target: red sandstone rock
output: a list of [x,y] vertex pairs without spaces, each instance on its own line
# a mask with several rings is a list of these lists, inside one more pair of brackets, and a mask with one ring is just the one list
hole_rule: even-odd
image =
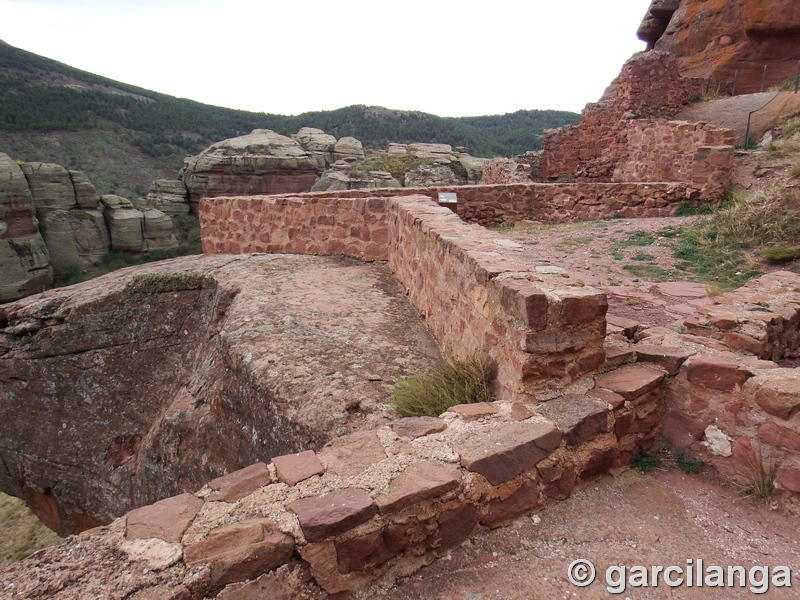
[[613,410],[619,408],[625,401],[624,397],[616,393],[606,389],[600,388],[595,388],[588,391],[587,395],[598,399],[606,403],[611,406]]
[[644,365],[635,364],[624,366],[614,371],[596,376],[595,381],[597,387],[606,389],[616,393],[628,400],[633,400],[656,388],[664,379],[665,374],[662,370]]
[[470,432],[453,443],[453,447],[461,455],[461,465],[471,471],[481,474],[493,485],[498,485],[533,467],[557,448],[561,440],[561,432],[550,422],[542,423],[505,423]]
[[782,488],[796,493],[800,493],[800,469],[789,467],[783,467],[778,470],[776,477],[776,483]]
[[744,390],[749,394],[754,395],[756,403],[766,412],[786,421],[800,410],[800,373],[795,369],[771,369],[760,373],[746,384]]
[[434,433],[440,432],[445,430],[447,426],[446,421],[435,417],[421,416],[423,417],[405,417],[392,422],[390,426],[395,433],[401,437],[408,437],[413,439]]
[[210,481],[208,485],[213,491],[206,500],[233,503],[270,482],[269,472],[265,463],[259,462]]
[[608,417],[609,411],[605,402],[587,396],[577,395],[569,395],[542,403],[537,407],[536,412],[554,422],[562,432],[568,446],[574,446],[591,440],[608,431]]
[[277,474],[279,480],[291,486],[312,476],[324,474],[325,469],[311,449],[300,453],[274,457],[273,456],[272,461],[275,466]]
[[604,347],[606,356],[606,365],[612,368],[616,368],[626,363],[633,362],[637,356],[632,347],[606,344]]
[[637,331],[641,325],[636,321],[610,313],[606,314],[607,324],[620,328],[625,336],[630,339],[633,339]]
[[319,497],[304,498],[290,503],[287,507],[297,514],[303,532],[307,540],[311,542],[320,541],[330,536],[339,534],[370,519],[376,512],[375,504],[367,493],[358,489],[340,489]]
[[326,467],[328,471],[344,477],[359,475],[371,465],[385,459],[386,454],[375,432],[365,431],[350,434],[336,439],[319,452],[318,457]]
[[447,412],[452,412],[458,415],[463,421],[471,421],[494,415],[498,413],[498,409],[495,403],[488,402],[479,403],[456,405],[447,409]]
[[186,493],[165,499],[150,505],[131,511],[127,514],[127,526],[126,537],[130,539],[158,538],[168,542],[180,542],[183,535],[205,502],[191,494]]
[[737,81],[737,94],[760,91],[764,64],[768,65],[765,84],[767,89],[794,75],[798,57],[796,49],[800,35],[800,8],[794,0],[776,0],[769,2],[758,0],[685,0],[674,14],[665,33],[655,44],[656,49],[670,52],[677,57],[681,73],[685,77],[698,77],[732,85],[735,69],[739,70]]
[[613,467],[618,455],[618,449],[615,445],[609,444],[609,445],[592,448],[589,452],[589,454],[582,467],[578,469],[578,477],[583,481],[587,481],[606,473]]
[[488,511],[481,519],[481,524],[488,527],[493,528],[500,525],[506,521],[522,514],[532,508],[538,503],[540,496],[537,483],[527,478],[518,489],[506,499],[493,501],[489,503]]
[[752,376],[752,372],[726,360],[712,356],[699,356],[691,359],[684,367],[688,381],[694,385],[721,391],[730,392],[740,386]]
[[345,574],[363,569],[368,566],[382,564],[403,550],[408,546],[408,537],[402,534],[400,526],[390,526],[375,532],[335,543],[339,572]]
[[376,503],[381,515],[387,515],[400,510],[412,504],[442,495],[449,491],[456,489],[461,483],[461,473],[456,467],[443,465],[430,461],[426,461],[413,464],[390,482],[389,493],[376,499]]
[[666,295],[675,297],[696,298],[703,298],[707,296],[707,289],[706,285],[689,282],[662,282],[655,286],[659,293]]
[[703,421],[695,419],[680,411],[674,410],[668,412],[664,419],[662,424],[661,435],[670,445],[680,448],[687,448],[703,436],[707,424]]
[[471,504],[466,504],[440,514],[437,520],[438,524],[438,531],[426,540],[426,544],[429,548],[438,549],[444,549],[457,545],[469,537],[479,520],[479,513]]
[[547,324],[548,300],[545,293],[528,280],[507,279],[502,282],[501,295],[502,306],[513,316],[520,319],[528,326],[538,331],[544,329]]
[[654,346],[642,344],[637,344],[634,347],[638,361],[652,363],[665,369],[668,375],[673,376],[679,372],[680,367],[686,359],[696,353],[678,348],[663,346]]
[[302,558],[309,564],[313,578],[325,592],[332,595],[352,589],[369,580],[367,579],[359,579],[341,574],[338,568],[336,548],[333,541],[313,543],[300,547],[298,551]]
[[758,428],[758,436],[760,440],[774,446],[780,447],[796,453],[800,453],[800,435],[771,421],[767,421]]
[[184,561],[188,567],[207,564],[210,569],[210,590],[216,590],[227,584],[254,578],[287,562],[294,552],[295,544],[292,538],[278,531],[275,523],[267,519],[255,519],[215,529],[204,539],[186,548],[184,552]]

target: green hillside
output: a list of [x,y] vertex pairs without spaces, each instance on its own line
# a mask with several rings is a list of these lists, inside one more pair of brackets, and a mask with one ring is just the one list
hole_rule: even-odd
[[[47,160],[85,171],[102,190],[121,193],[146,186],[144,173],[174,176],[186,155],[194,155],[214,142],[264,128],[287,134],[306,126],[319,128],[337,137],[354,136],[368,148],[385,148],[389,143],[432,142],[466,147],[475,156],[510,156],[539,148],[541,130],[577,122],[578,114],[562,111],[522,111],[500,116],[445,118],[416,111],[406,111],[356,105],[330,111],[310,112],[295,116],[272,115],[216,107],[147,90],[88,73],[0,42],[0,150],[19,160]],[[140,163],[136,172],[126,173],[124,168],[109,178],[95,169],[96,157],[112,146],[116,156],[127,157],[129,162]],[[101,148],[93,148],[93,139]]]

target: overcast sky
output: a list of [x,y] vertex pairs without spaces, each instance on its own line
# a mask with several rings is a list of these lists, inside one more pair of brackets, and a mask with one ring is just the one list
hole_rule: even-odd
[[279,114],[296,114],[313,110],[330,110],[354,104],[378,105],[396,109],[418,110],[443,116],[465,116],[501,114],[522,109],[559,109],[579,112],[586,103],[597,101],[626,59],[646,46],[634,36],[650,0],[526,0],[479,2],[440,0],[367,1],[355,0],[227,0],[0,0],[0,39],[12,45],[108,78],[167,94],[219,106]]

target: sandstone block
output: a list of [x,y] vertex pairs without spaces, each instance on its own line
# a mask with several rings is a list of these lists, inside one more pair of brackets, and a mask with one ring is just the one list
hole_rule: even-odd
[[275,457],[272,458],[272,462],[275,466],[279,480],[291,486],[312,476],[324,474],[325,470],[313,450],[308,450],[300,453]]
[[456,467],[429,461],[423,461],[412,465],[391,481],[388,494],[379,497],[375,500],[379,511],[383,516],[398,511],[410,505],[440,496],[459,487],[461,483],[461,474]]
[[536,407],[536,412],[555,423],[562,432],[568,446],[574,446],[593,439],[599,435],[608,431],[608,409],[606,403],[588,396],[578,395],[569,395],[542,403]]
[[609,390],[601,388],[595,388],[588,391],[587,395],[600,400],[611,406],[612,410],[615,410],[624,404],[625,398],[618,394]]
[[343,541],[337,541],[335,545],[339,572],[344,574],[363,569],[370,565],[379,565],[387,561],[405,548],[407,542],[399,546],[392,543],[391,536],[386,536],[386,529],[382,529],[375,532]]
[[684,366],[688,381],[692,384],[711,389],[728,392],[732,391],[749,379],[754,373],[726,360],[711,356],[693,358]]
[[330,536],[336,535],[369,520],[377,510],[374,502],[366,492],[356,489],[341,489],[319,497],[305,498],[289,503],[288,508],[297,514],[303,532],[307,540],[311,542],[321,541]]
[[596,376],[595,381],[597,387],[606,389],[618,394],[627,400],[634,400],[659,386],[665,377],[665,373],[659,369],[645,365],[635,364],[621,367],[614,371]]
[[42,216],[52,210],[68,210],[76,206],[75,190],[68,171],[60,165],[40,162],[22,163],[21,168],[28,182],[38,217]]
[[423,417],[405,417],[392,422],[390,426],[395,433],[401,437],[408,437],[413,439],[434,433],[437,433],[445,430],[447,426],[446,421],[435,417],[421,416]]
[[260,462],[212,480],[208,484],[213,491],[207,499],[211,501],[217,501],[233,503],[270,482],[270,475],[265,463]]
[[800,469],[788,467],[783,467],[778,470],[776,477],[776,483],[783,489],[796,493],[800,493]]
[[126,538],[131,539],[156,538],[169,542],[180,542],[183,535],[205,502],[188,492],[180,495],[164,499],[153,504],[130,511],[127,515],[127,525]]
[[498,409],[495,403],[489,402],[481,402],[477,403],[457,405],[448,408],[447,412],[452,412],[459,416],[462,420],[467,421],[477,420],[484,417],[489,417],[498,413]]
[[280,532],[272,521],[265,519],[254,519],[213,530],[206,538],[186,548],[184,552],[184,561],[188,567],[207,564],[210,569],[210,586],[212,590],[220,588],[227,584],[254,578],[287,562],[294,553],[295,543],[292,538]]
[[68,173],[75,191],[76,204],[78,208],[90,210],[96,210],[100,203],[100,198],[94,186],[83,172],[71,170]]
[[115,250],[134,252],[142,252],[146,250],[144,235],[144,216],[142,212],[134,208],[130,201],[122,197],[111,195],[105,195],[100,197],[104,208],[103,212],[110,235],[111,247]]
[[580,293],[571,291],[569,295],[562,295],[562,309],[561,314],[562,322],[568,325],[580,323],[588,323],[604,317],[608,308],[608,302],[605,293],[586,290]]
[[800,410],[800,376],[795,369],[770,369],[757,375],[745,384],[744,392],[754,397],[757,404],[766,412],[783,420],[788,420]]
[[466,504],[440,514],[437,520],[438,524],[438,531],[426,540],[426,546],[435,549],[445,549],[456,545],[468,538],[478,523],[480,516],[476,508],[469,504]]
[[386,454],[380,441],[374,431],[362,431],[339,437],[326,446],[317,456],[326,467],[328,471],[344,477],[355,476],[360,474],[370,466],[386,458]]
[[481,524],[488,527],[493,528],[503,523],[524,513],[535,506],[538,502],[540,497],[538,486],[536,482],[526,479],[518,489],[510,496],[503,500],[495,500],[489,503],[488,510],[481,520]]
[[760,440],[774,446],[780,447],[790,451],[800,453],[800,435],[791,430],[781,426],[771,421],[767,421],[758,428],[758,436]]
[[633,347],[636,353],[637,361],[652,363],[666,370],[668,375],[673,376],[678,373],[681,365],[690,357],[695,353],[685,349],[663,346],[654,346],[642,344],[638,344]]
[[507,279],[502,282],[501,295],[502,306],[512,316],[520,319],[528,326],[537,331],[543,330],[547,325],[548,301],[547,295],[528,280],[521,280]]
[[702,437],[706,428],[706,423],[700,420],[693,418],[681,411],[673,410],[668,412],[663,421],[662,425],[661,436],[670,444],[679,448],[687,448],[693,443]]
[[502,423],[472,432],[453,442],[454,449],[461,455],[461,465],[471,471],[481,474],[493,485],[498,485],[532,468],[556,449],[561,441],[561,432],[552,422],[528,423]]

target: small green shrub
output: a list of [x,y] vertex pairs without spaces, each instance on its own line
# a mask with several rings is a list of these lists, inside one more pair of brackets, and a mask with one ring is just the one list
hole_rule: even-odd
[[654,259],[654,256],[651,254],[642,252],[638,252],[632,256],[630,260],[641,261],[650,261]]
[[772,264],[783,264],[800,258],[800,248],[790,248],[778,245],[780,246],[772,246],[761,251],[760,254],[766,261]]
[[760,446],[757,457],[750,461],[746,468],[745,475],[750,482],[744,487],[745,495],[762,499],[770,499],[776,489],[775,482],[778,466],[774,460],[768,461],[764,457]]
[[483,361],[474,358],[465,360],[451,360],[441,364],[432,373],[415,375],[398,382],[391,400],[399,416],[438,416],[454,405],[493,401],[494,397],[489,385],[490,369]]
[[84,272],[80,264],[73,264],[65,267],[54,272],[53,283],[53,287],[63,287],[75,284],[85,280]]
[[679,217],[691,216],[705,214],[709,214],[713,212],[713,208],[712,205],[705,203],[694,206],[690,205],[687,201],[683,201],[675,208],[674,216]]
[[676,464],[684,473],[691,474],[699,473],[703,464],[702,461],[695,459],[693,453],[679,449],[674,449],[672,452]]
[[632,463],[638,471],[643,473],[652,471],[663,463],[661,457],[657,454],[649,452],[642,447],[639,447],[636,453],[632,459]]

